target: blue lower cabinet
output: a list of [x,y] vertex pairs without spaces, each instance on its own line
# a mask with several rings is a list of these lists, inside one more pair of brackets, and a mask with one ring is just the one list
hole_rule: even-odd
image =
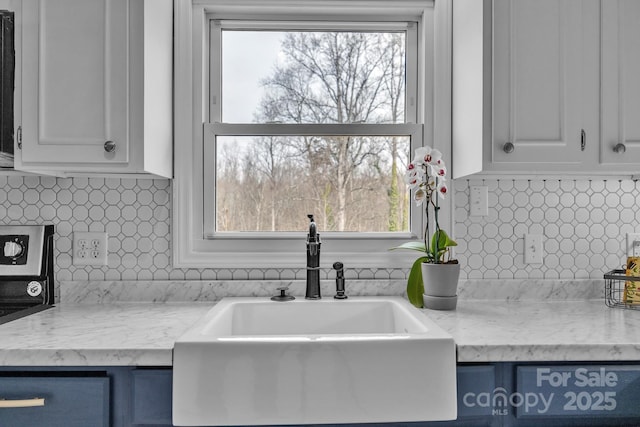
[[570,365],[537,365],[517,366],[515,372],[516,388],[512,398],[512,403],[515,407],[515,417],[512,421],[512,426],[538,426],[543,424],[547,427],[562,426],[640,426],[640,366],[636,365],[599,364],[595,365]]
[[[371,427],[383,426],[424,427],[538,427],[640,426],[640,363],[630,362],[625,364],[517,363],[474,364],[459,365],[457,369],[457,396],[458,418],[450,421],[374,424],[364,425]],[[172,369],[159,367],[132,367],[20,368],[0,367],[0,400],[0,427],[156,427],[171,426]],[[27,407],[3,408],[15,402]],[[42,406],[27,406],[42,403]]]
[[490,365],[459,365],[457,372],[458,400],[458,418],[454,421],[431,423],[417,423],[416,426],[487,427],[605,427],[640,426],[640,364],[635,363],[619,364],[606,363],[590,364],[531,364],[498,363]]
[[0,376],[0,418],[0,427],[39,427],[43,426],[52,427],[110,427],[110,379],[105,376],[92,377],[80,376],[34,376],[30,373],[26,374],[20,374],[12,373],[13,376]]
[[429,425],[442,425],[460,427],[468,426],[481,427],[489,427],[500,426],[500,418],[496,418],[496,413],[502,409],[497,407],[494,404],[496,390],[500,389],[498,385],[500,380],[500,370],[493,365],[479,365],[475,366],[458,366],[457,371],[457,405],[458,415],[457,420],[448,422],[438,423],[429,423]]
[[136,426],[172,426],[172,370],[168,369],[137,369],[132,372],[132,424]]

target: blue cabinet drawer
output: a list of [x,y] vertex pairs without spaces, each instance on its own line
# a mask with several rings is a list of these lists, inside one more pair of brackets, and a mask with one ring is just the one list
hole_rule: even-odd
[[13,404],[12,401],[31,401],[35,398],[44,399],[44,406],[33,406],[9,408],[0,408],[0,426],[7,427],[36,427],[40,426],[57,427],[84,427],[89,426],[102,427],[108,427],[110,423],[109,410],[110,401],[109,396],[110,385],[109,378],[105,376],[94,377],[76,376],[25,376],[12,373],[12,376],[0,376],[0,399],[5,399],[5,404]]

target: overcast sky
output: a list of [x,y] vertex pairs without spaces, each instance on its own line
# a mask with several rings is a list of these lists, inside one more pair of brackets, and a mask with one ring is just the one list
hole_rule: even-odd
[[238,123],[249,123],[253,121],[253,117],[262,95],[263,90],[260,84],[260,80],[270,75],[280,53],[280,42],[284,35],[282,32],[224,31],[223,36],[223,107],[223,122]]

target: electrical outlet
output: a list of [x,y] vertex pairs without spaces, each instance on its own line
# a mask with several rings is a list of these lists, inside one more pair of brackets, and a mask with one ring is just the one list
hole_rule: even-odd
[[99,232],[74,232],[73,237],[73,265],[87,265],[100,266],[107,265],[107,260],[108,250],[107,245],[108,237],[107,233]]
[[626,253],[628,257],[635,256],[640,256],[640,233],[626,233]]
[[543,236],[539,234],[525,234],[524,239],[524,264],[543,264]]
[[470,216],[488,216],[488,186],[470,186]]

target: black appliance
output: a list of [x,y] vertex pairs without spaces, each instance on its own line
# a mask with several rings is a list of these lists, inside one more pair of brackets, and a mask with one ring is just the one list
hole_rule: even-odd
[[54,300],[53,255],[53,243],[54,225],[0,225],[0,325],[33,313],[44,310],[53,306]]

